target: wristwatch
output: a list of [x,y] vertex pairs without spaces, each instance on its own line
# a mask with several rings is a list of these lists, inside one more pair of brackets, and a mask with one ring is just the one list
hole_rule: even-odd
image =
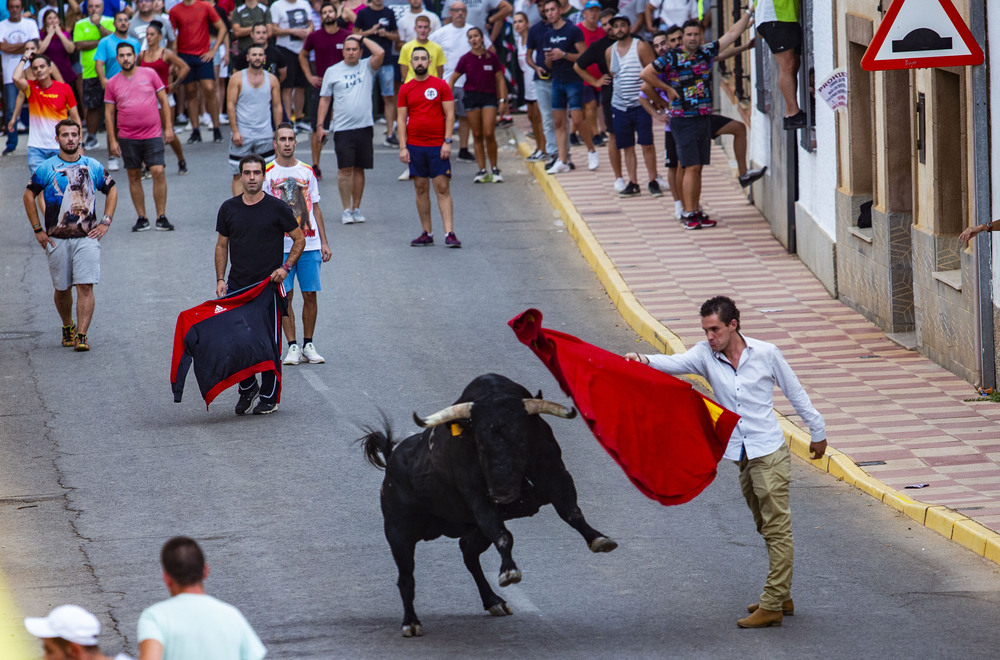
[[444,143],[447,144],[452,144],[453,140],[452,138],[444,138]]

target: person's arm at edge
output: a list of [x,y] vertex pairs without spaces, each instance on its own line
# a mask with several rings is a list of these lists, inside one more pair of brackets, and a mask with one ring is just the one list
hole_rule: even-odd
[[231,136],[231,140],[234,145],[238,147],[242,146],[243,140],[242,136],[239,130],[236,109],[236,105],[241,88],[242,80],[242,74],[231,75],[228,85],[226,96],[227,115],[230,122]]
[[[445,140],[452,139],[455,117],[455,104],[454,100],[442,101],[442,106],[445,116]],[[451,146],[447,141],[442,144],[440,155],[442,160],[446,160],[450,158]]]
[[719,38],[718,42],[720,51],[724,50],[736,41],[747,29],[753,15],[751,11],[746,11],[736,23],[723,35]]
[[397,137],[399,144],[399,158],[402,163],[409,164],[410,158],[406,140],[407,136],[406,131],[408,112],[408,105],[398,105],[397,99]]
[[513,7],[511,3],[506,0],[501,0],[495,12],[491,17],[487,19],[486,24],[489,28],[491,41],[495,43],[500,38],[502,29],[507,17],[513,13]]
[[826,438],[825,420],[813,405],[808,395],[795,374],[777,347],[769,351],[772,362],[772,371],[775,382],[800,416],[810,429],[810,444],[809,449],[812,455],[812,460],[817,460],[824,455],[827,447]]
[[316,223],[321,242],[321,258],[323,262],[328,262],[332,256],[332,252],[329,246],[326,233],[324,220],[319,205],[314,203],[313,210]]
[[378,71],[381,66],[384,59],[385,53],[384,49],[373,40],[367,37],[363,37],[362,44],[370,51],[370,65],[373,71]]
[[166,87],[161,87],[156,93],[160,106],[161,117],[163,124],[163,139],[165,143],[169,143],[173,141],[174,137],[173,129],[172,114],[167,95]]
[[[25,92],[29,87],[25,69],[27,67],[23,57],[17,61],[18,62],[12,73],[12,81],[20,92]],[[15,111],[12,116],[15,117],[20,117],[19,111]]]
[[[228,250],[229,238],[219,233],[215,250],[215,268],[217,276],[217,285],[216,292],[217,298],[223,297],[226,293],[226,283],[225,278],[228,259]],[[142,653],[142,645],[147,642],[152,640],[146,640],[140,643],[140,660],[146,660]],[[160,649],[162,655],[162,645],[156,642]]]
[[[139,660],[162,660],[163,656],[163,645],[158,640],[150,639],[144,639],[139,644]],[[223,288],[223,292],[216,297],[222,297],[225,293],[225,282],[218,282]]]
[[280,90],[280,84],[277,78],[272,74],[268,73],[272,93],[271,96],[272,118],[273,124],[276,128],[280,124],[283,116],[282,110]]

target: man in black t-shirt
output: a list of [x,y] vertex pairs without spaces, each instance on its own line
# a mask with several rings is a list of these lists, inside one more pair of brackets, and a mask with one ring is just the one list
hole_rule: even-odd
[[[258,23],[251,28],[252,45],[264,46],[265,52],[265,59],[264,70],[276,76],[280,82],[284,80],[287,70],[282,54],[277,48],[268,42],[268,26],[263,23]],[[232,72],[242,71],[250,67],[247,59],[248,47],[233,57],[232,62]]]
[[[244,193],[225,201],[220,208],[217,220],[218,239],[215,251],[215,264],[217,275],[217,298],[255,284],[267,278],[280,284],[297,261],[305,246],[305,237],[290,206],[278,198],[263,193],[265,162],[259,155],[251,154],[241,159],[239,166]],[[262,372],[260,386],[254,374],[239,383],[240,396],[235,409],[237,415],[245,414],[259,394],[261,399],[252,414],[267,414],[276,410],[280,392],[280,382],[275,371]],[[284,237],[287,232],[293,243],[286,262],[282,263],[284,252]],[[280,339],[280,330],[276,327],[273,337],[276,347]],[[231,261],[228,282],[225,277],[227,261]]]
[[354,33],[370,38],[383,48],[385,55],[382,65],[376,73],[377,83],[384,103],[386,126],[384,145],[389,146],[399,146],[393,127],[396,117],[396,104],[395,100],[397,75],[396,76],[397,64],[393,50],[394,43],[398,37],[398,30],[393,10],[384,6],[383,0],[370,0],[369,4],[358,12],[354,28]]

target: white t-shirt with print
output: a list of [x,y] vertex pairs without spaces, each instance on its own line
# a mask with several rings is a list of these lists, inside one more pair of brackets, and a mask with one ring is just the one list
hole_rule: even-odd
[[[272,20],[275,26],[285,29],[298,29],[305,28],[312,32],[313,28],[312,15],[313,10],[309,0],[275,0],[269,7]],[[285,48],[297,54],[301,51],[305,40],[287,34],[277,37],[275,42],[277,46]]]
[[[318,185],[313,169],[297,159],[291,167],[280,166],[275,159],[266,166],[264,191],[286,202],[290,206],[303,233],[306,241],[304,251],[320,250],[321,241],[316,222],[314,209],[320,200]],[[284,240],[284,251],[289,253],[293,244],[292,239],[286,234]]]
[[323,77],[320,95],[333,98],[333,126],[334,132],[368,127],[373,125],[373,114],[372,95],[374,76],[370,63],[370,58],[363,58],[353,67],[342,61],[328,68]]

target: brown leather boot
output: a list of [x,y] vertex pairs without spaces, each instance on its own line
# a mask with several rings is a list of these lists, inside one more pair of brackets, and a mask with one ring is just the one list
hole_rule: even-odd
[[[794,604],[792,599],[788,599],[782,603],[782,612],[784,616],[794,616]],[[748,606],[747,609],[748,613],[753,613],[760,607],[758,602]]]
[[738,626],[742,628],[760,628],[772,626],[781,626],[783,615],[781,611],[772,611],[761,608],[759,608],[749,616],[737,621]]

